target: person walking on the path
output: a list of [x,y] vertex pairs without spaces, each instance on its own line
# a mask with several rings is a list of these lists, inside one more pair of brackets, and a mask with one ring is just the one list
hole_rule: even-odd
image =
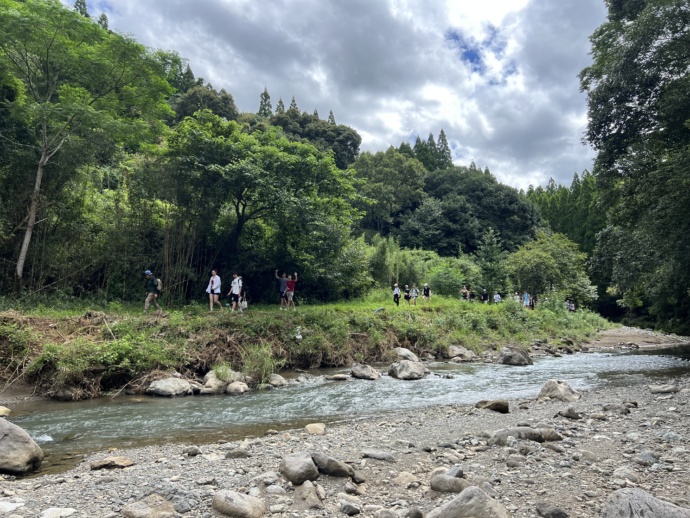
[[495,291],[494,294],[493,299],[495,304],[497,304],[501,302],[502,300],[501,295],[497,292],[499,291]]
[[462,300],[467,301],[468,301],[469,296],[469,292],[466,286],[463,286],[460,292]]
[[411,295],[411,291],[409,287],[409,285],[405,285],[404,290],[404,299],[408,306],[410,305]]
[[523,304],[524,307],[529,307],[531,298],[529,294],[525,289],[522,296]]
[[429,286],[428,283],[425,283],[422,290],[423,296],[422,295],[423,300],[431,300],[431,291]]
[[397,283],[394,284],[393,293],[393,299],[397,307],[398,306],[399,306],[400,295],[401,293]]
[[221,292],[221,278],[217,274],[216,270],[211,270],[211,276],[206,291],[209,295],[209,304],[210,308],[209,311],[213,312],[215,304],[219,305],[221,312],[223,309],[222,303],[219,300]]
[[475,292],[473,288],[470,288],[469,293],[469,301],[470,303],[474,303],[476,298],[476,296]]
[[489,298],[489,294],[488,294],[486,289],[483,289],[481,296],[481,299],[482,303],[487,304],[488,304]]
[[157,301],[158,296],[160,292],[159,287],[159,281],[153,275],[152,270],[147,270],[144,272],[146,276],[145,287],[146,297],[144,307],[144,313],[146,314],[151,304],[153,304],[157,309],[156,313],[160,313],[162,309]]
[[241,314],[243,311],[240,305],[240,300],[242,292],[242,279],[237,273],[233,273],[232,276],[233,278],[230,291],[228,294],[231,298],[232,305],[231,312],[234,312],[237,308]]
[[287,309],[286,286],[288,280],[287,276],[285,272],[283,272],[281,277],[278,276],[278,268],[275,271],[275,277],[279,282],[280,304],[280,310]]
[[416,284],[417,283],[413,283],[413,286],[411,290],[412,305],[416,305],[416,301],[419,295],[419,290]]
[[296,310],[294,299],[295,285],[298,280],[298,275],[296,271],[294,274],[294,280],[291,275],[288,275],[286,285],[286,289],[285,293],[287,304],[286,310],[292,305],[293,310]]

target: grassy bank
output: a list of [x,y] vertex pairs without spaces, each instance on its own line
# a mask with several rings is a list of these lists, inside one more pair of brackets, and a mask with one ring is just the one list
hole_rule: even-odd
[[5,300],[5,310],[0,312],[0,374],[6,387],[19,379],[37,386],[41,393],[54,394],[64,387],[71,387],[74,398],[94,397],[126,387],[136,391],[145,389],[149,381],[161,371],[175,370],[187,376],[201,376],[211,369],[241,371],[258,380],[281,368],[303,368],[345,366],[355,362],[389,361],[394,357],[393,348],[403,346],[418,354],[443,355],[449,345],[462,345],[479,353],[488,348],[499,348],[507,343],[528,345],[537,339],[548,339],[558,346],[563,338],[578,342],[610,326],[604,319],[588,311],[566,312],[559,301],[548,302],[535,311],[525,310],[513,301],[495,305],[470,304],[440,297],[414,307],[393,305],[387,292],[378,292],[365,299],[352,302],[298,307],[297,311],[279,311],[277,306],[253,306],[241,316],[228,311],[209,313],[203,304],[167,309],[162,316],[142,316],[140,307],[111,304],[91,309],[75,304],[58,306],[38,305],[21,307]]

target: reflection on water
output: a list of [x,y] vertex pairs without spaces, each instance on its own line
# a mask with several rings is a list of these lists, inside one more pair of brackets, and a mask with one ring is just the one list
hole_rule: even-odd
[[558,358],[537,358],[531,367],[512,367],[490,364],[429,364],[433,375],[420,381],[399,381],[386,376],[376,381],[352,380],[346,382],[326,381],[321,374],[347,371],[315,371],[304,376],[306,381],[282,389],[250,393],[241,397],[217,396],[175,398],[121,397],[71,403],[37,402],[17,408],[12,420],[31,434],[55,462],[72,454],[114,447],[123,447],[177,441],[206,442],[221,438],[232,439],[263,433],[269,428],[282,429],[293,428],[315,420],[329,422],[400,410],[447,404],[470,404],[482,399],[506,398],[511,399],[534,398],[548,379],[556,378],[567,381],[576,389],[586,389],[609,384],[621,386],[660,376],[666,377],[690,372],[690,362],[678,357],[679,351],[657,354],[582,354]]

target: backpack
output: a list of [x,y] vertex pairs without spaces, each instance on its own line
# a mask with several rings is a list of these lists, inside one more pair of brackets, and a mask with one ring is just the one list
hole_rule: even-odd
[[156,281],[156,289],[160,292],[162,291],[163,287],[162,282],[160,278],[157,278]]

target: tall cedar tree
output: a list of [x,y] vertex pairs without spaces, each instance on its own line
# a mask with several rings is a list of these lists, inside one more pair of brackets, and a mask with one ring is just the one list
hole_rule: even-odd
[[258,115],[262,117],[270,117],[272,114],[272,105],[269,93],[266,86],[260,96],[260,102],[259,106]]

